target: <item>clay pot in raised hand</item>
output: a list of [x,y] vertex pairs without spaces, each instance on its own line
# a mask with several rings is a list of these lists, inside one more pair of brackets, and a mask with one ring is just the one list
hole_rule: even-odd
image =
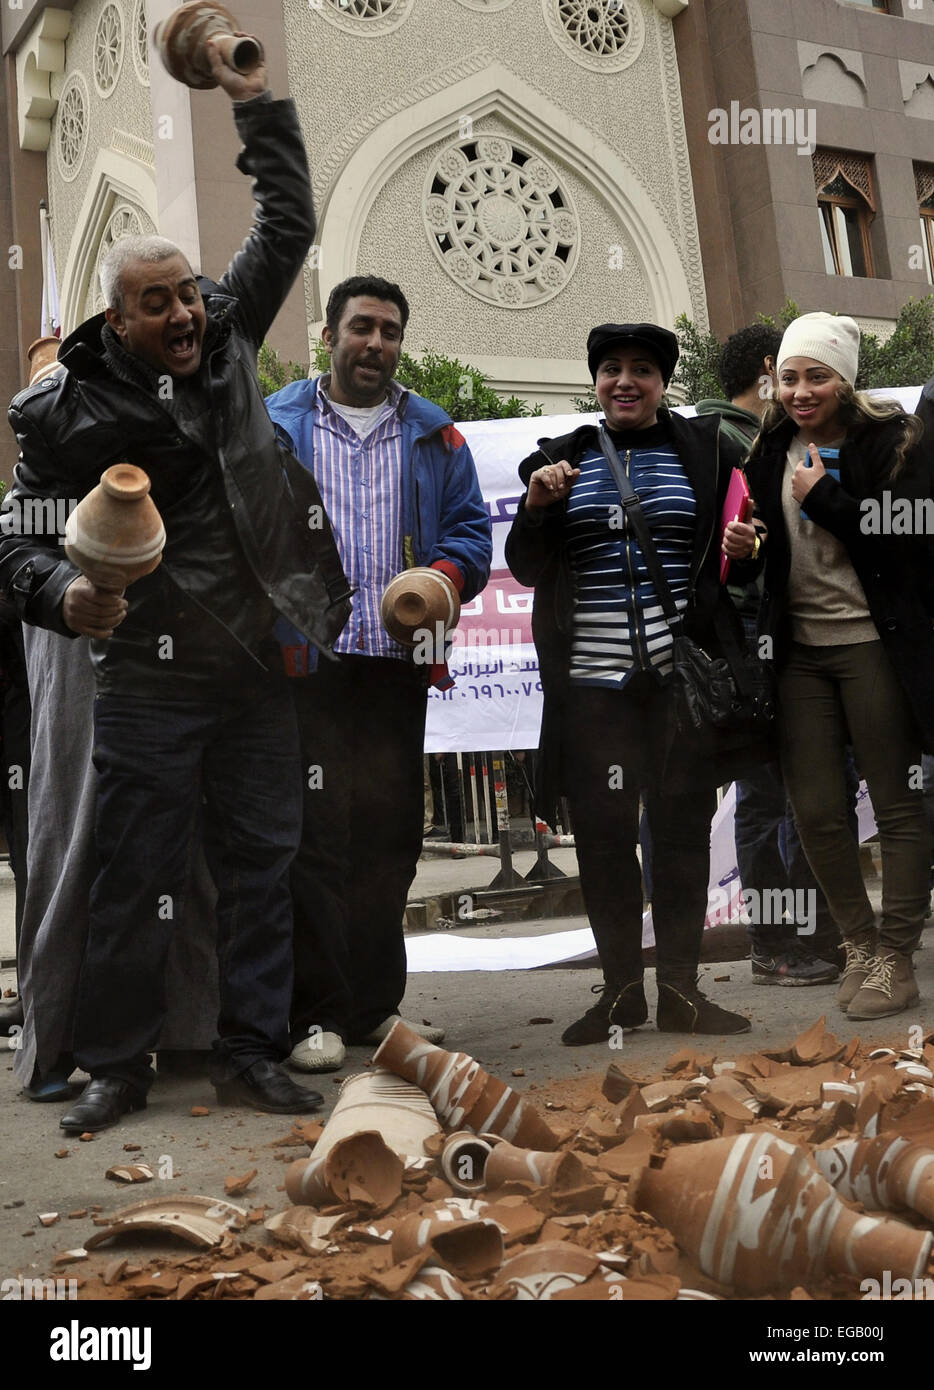
[[886,1269],[895,1277],[917,1278],[924,1273],[934,1236],[899,1223],[858,1214],[843,1203],[804,1150],[768,1133],[740,1135],[670,1150],[633,1174],[627,1194],[629,1205],[648,1212],[671,1232],[681,1249],[709,1276],[744,1293],[759,1293],[800,1284],[825,1273],[877,1277]]
[[98,486],[85,496],[68,518],[65,529],[65,553],[99,589],[121,592],[136,580],[152,572],[160,563],[166,537],[161,517],[150,497],[150,479],[144,471],[128,463],[120,463],[105,470]]
[[237,33],[237,21],[225,7],[211,0],[191,0],[181,6],[155,27],[153,41],[165,68],[179,82],[196,89],[210,89],[219,85],[212,73],[206,46],[207,39],[215,39],[220,56],[227,66],[242,74],[249,74],[264,62],[264,48],[256,37]]
[[400,1022],[396,1022],[374,1056],[374,1062],[421,1087],[427,1094],[441,1122],[447,1127],[468,1129],[478,1134],[488,1132],[497,1134],[519,1146],[551,1152],[558,1147],[558,1140],[539,1113],[513,1089],[484,1071],[476,1060],[464,1053],[452,1053],[425,1041]]
[[426,567],[416,567],[402,572],[391,580],[384,591],[381,602],[381,620],[387,632],[400,643],[414,647],[422,634],[437,645],[439,651],[443,647],[445,634],[456,627],[460,613],[460,603],[456,588],[442,571]]

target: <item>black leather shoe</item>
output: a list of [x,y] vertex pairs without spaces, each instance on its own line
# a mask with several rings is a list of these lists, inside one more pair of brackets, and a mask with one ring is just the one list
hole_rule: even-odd
[[677,986],[660,982],[658,986],[657,1031],[664,1032],[716,1035],[730,1035],[748,1032],[752,1026],[750,1020],[744,1016],[727,1011],[714,1004],[701,994],[696,985],[685,983]]
[[319,1092],[297,1085],[288,1075],[281,1065],[270,1060],[260,1060],[231,1080],[214,1083],[218,1101],[223,1104],[243,1105],[270,1113],[306,1113],[322,1108],[325,1099]]
[[145,1108],[147,1096],[128,1083],[109,1076],[90,1080],[74,1106],[61,1118],[60,1127],[68,1133],[96,1132],[116,1124],[125,1113]]
[[637,979],[623,986],[611,982],[592,987],[592,992],[601,994],[599,1000],[579,1019],[568,1027],[562,1035],[561,1041],[566,1046],[576,1046],[608,1042],[611,1027],[636,1028],[647,1021],[648,1013],[642,979]]

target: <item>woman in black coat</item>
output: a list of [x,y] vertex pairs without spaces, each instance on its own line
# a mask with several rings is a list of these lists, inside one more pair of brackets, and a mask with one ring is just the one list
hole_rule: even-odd
[[[819,313],[804,315],[788,327],[778,358],[779,400],[768,407],[746,469],[768,534],[760,631],[771,645],[777,670],[783,770],[805,852],[843,934],[848,959],[837,1001],[851,1019],[873,1019],[901,1012],[919,1000],[912,964],[929,898],[929,844],[921,796],[921,749],[934,747],[934,565],[931,554],[934,504],[918,443],[919,422],[894,403],[875,402],[855,391],[860,329],[850,318]],[[878,929],[862,878],[857,847],[847,827],[843,764],[848,741],[869,788],[880,836],[883,866],[882,919]]]
[[[599,1001],[562,1035],[568,1045],[606,1041],[612,1028],[636,1027],[648,1019],[643,983],[641,874],[636,853],[640,792],[644,798],[653,844],[653,915],[657,946],[658,1028],[665,1031],[723,1034],[748,1031],[749,1020],[713,1005],[697,989],[696,976],[708,894],[710,824],[723,771],[710,740],[675,731],[670,631],[594,427],[587,424],[566,437],[547,441],[519,467],[526,489],[506,544],[506,560],[519,582],[534,587],[533,632],[540,660],[544,705],[536,795],[537,813],[554,826],[558,796],[569,797],[582,887],[604,974]],[[676,604],[686,617],[686,631],[710,651],[726,631],[739,650],[742,626],[719,579],[721,514],[732,468],[741,459],[738,448],[719,434],[719,416],[687,421],[661,408],[662,397],[679,355],[675,335],[655,325],[603,325],[588,336],[588,360],[607,427],[644,511]],[[738,560],[754,552],[753,526],[734,522],[723,537],[724,552]]]

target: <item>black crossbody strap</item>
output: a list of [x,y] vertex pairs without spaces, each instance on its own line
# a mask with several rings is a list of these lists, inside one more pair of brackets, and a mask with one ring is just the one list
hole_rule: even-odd
[[676,633],[682,629],[682,617],[677,608],[639,499],[631,485],[617,451],[604,426],[600,425],[597,430],[601,449],[613,474],[625,509],[633,530],[640,544],[645,562],[669,626]]

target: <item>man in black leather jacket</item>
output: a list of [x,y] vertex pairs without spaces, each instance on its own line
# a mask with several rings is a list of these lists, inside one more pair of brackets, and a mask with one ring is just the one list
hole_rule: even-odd
[[[103,272],[107,313],[79,326],[58,354],[66,369],[16,397],[9,413],[22,453],[0,523],[0,582],[24,620],[69,636],[88,635],[97,679],[94,762],[98,775],[97,837],[100,868],[90,899],[90,926],[75,1021],[74,1054],[93,1079],[61,1123],[68,1132],[102,1129],[144,1104],[153,1076],[149,1060],[163,1017],[166,955],[185,880],[189,843],[202,798],[205,849],[218,889],[219,1021],[211,1076],[221,1101],[285,1113],[316,1109],[323,1098],[294,1084],[278,1063],[289,1051],[288,1021],[292,976],[288,871],[300,834],[299,750],[291,703],[271,629],[280,613],[327,651],[350,612],[346,579],[312,479],[278,444],[259,389],[255,354],[301,266],[315,228],[306,160],[294,104],[271,99],[263,68],[244,78],[212,55],[215,76],[232,100],[243,147],[237,166],[253,177],[256,212],[250,234],[218,285],[195,278],[182,252],[159,239],[116,245]],[[103,469],[123,459],[146,469],[167,534],[163,563],[121,596],[96,589],[61,550],[60,516],[96,485]]]

